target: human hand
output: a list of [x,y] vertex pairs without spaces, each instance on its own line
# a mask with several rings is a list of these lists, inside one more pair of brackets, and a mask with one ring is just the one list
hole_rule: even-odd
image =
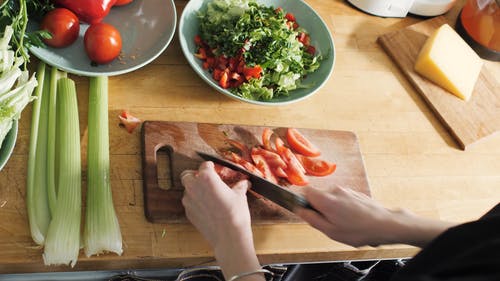
[[[226,278],[245,272],[253,271],[260,268],[253,244],[250,214],[247,201],[246,192],[250,185],[248,180],[239,181],[231,188],[223,182],[215,170],[213,162],[203,162],[197,171],[187,170],[181,173],[181,181],[185,188],[184,195],[182,201],[187,217],[208,241],[214,249],[216,257]],[[263,280],[262,276],[257,275],[246,278],[245,280]]]
[[303,190],[305,197],[318,212],[306,209],[299,209],[295,212],[307,222],[334,240],[354,246],[370,245],[374,246],[383,244],[402,243],[418,246],[424,245],[451,225],[450,223],[417,217],[407,211],[401,210],[389,210],[376,201],[366,195],[350,189],[337,186],[333,186],[325,189],[306,187]]
[[183,171],[181,174],[181,181],[185,188],[184,195],[182,201],[186,212],[186,216],[203,235],[214,248],[218,245],[221,239],[224,241],[224,236],[228,231],[233,230],[245,233],[251,231],[250,224],[250,216],[246,194],[250,184],[247,180],[240,181],[231,188],[222,181],[215,170],[213,162],[203,162],[200,166],[198,171],[190,170]]

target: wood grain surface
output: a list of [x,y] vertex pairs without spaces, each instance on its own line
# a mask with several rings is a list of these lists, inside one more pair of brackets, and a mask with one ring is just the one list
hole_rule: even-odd
[[[265,126],[255,126],[181,122],[145,121],[142,127],[142,161],[144,188],[145,214],[149,221],[157,223],[187,223],[181,200],[183,193],[183,188],[179,177],[181,172],[187,169],[197,169],[202,159],[195,152],[200,151],[216,155],[221,155],[232,148],[226,140],[231,139],[236,140],[250,147],[262,145],[261,136]],[[367,195],[371,195],[362,157],[359,148],[357,136],[351,132],[343,131],[308,129],[300,129],[301,133],[321,150],[322,154],[318,158],[337,163],[337,169],[334,174],[324,177],[308,177],[309,185],[320,188],[330,186],[335,184],[352,188]],[[256,197],[249,193],[248,200],[253,224],[276,223],[304,223],[294,214],[262,197]],[[157,152],[164,148],[167,152],[168,163],[159,164]],[[270,128],[282,139],[286,141],[285,128]],[[301,188],[297,186],[287,186],[298,193]],[[159,172],[158,166],[168,167],[165,171]],[[162,188],[159,182],[161,178],[166,185]]]
[[446,23],[454,26],[454,22],[449,22],[442,16],[420,22],[404,29],[379,36],[379,42],[394,60],[422,96],[455,138],[461,148],[464,149],[476,142],[499,131],[500,127],[500,81],[496,80],[492,73],[487,67],[483,67],[475,86],[472,96],[469,101],[465,102],[429,80],[415,72],[414,67],[416,59],[422,47],[427,39],[437,28]]
[[[87,258],[82,252],[74,269],[65,266],[47,267],[43,265],[42,250],[34,244],[30,237],[25,204],[26,173],[31,113],[31,105],[24,111],[20,119],[18,139],[13,155],[0,173],[0,273],[41,272],[114,269],[126,271],[141,268],[164,268],[201,266],[215,263],[212,248],[191,224],[160,224],[148,222],[144,214],[144,205],[140,129],[130,133],[119,127],[118,115],[125,109],[142,120],[304,128],[322,130],[352,131],[357,135],[368,178],[372,197],[390,209],[403,208],[425,217],[460,222],[476,219],[500,201],[500,139],[498,135],[487,138],[463,151],[406,77],[377,42],[379,36],[403,29],[427,19],[410,16],[403,18],[380,18],[363,13],[342,0],[305,0],[325,21],[334,38],[336,57],[332,76],[315,95],[298,103],[276,107],[263,107],[235,101],[215,91],[196,75],[185,59],[176,36],[163,54],[150,64],[132,73],[111,77],[109,83],[110,175],[114,202],[124,241],[124,252],[122,256],[108,254]],[[419,249],[403,245],[355,248],[332,240],[306,224],[259,224],[252,226],[255,247],[261,263],[279,263],[405,257],[413,256]],[[76,81],[79,107],[82,152],[87,145],[88,78],[70,75]],[[459,0],[453,9],[444,16],[452,22],[465,1]],[[497,80],[500,75],[500,63],[487,62],[486,66]],[[179,17],[187,0],[175,0]],[[86,175],[86,154],[82,153],[83,179]]]

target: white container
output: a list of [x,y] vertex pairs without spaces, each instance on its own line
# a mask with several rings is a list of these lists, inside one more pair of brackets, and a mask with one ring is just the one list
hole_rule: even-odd
[[450,10],[457,0],[347,0],[354,6],[367,13],[383,17],[404,17],[409,13],[410,13],[422,16],[435,16],[443,14]]

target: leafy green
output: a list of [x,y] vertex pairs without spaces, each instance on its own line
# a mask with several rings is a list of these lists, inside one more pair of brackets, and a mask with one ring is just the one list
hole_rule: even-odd
[[200,25],[200,37],[213,51],[216,56],[235,57],[241,54],[247,66],[260,65],[263,70],[261,78],[251,80],[231,90],[236,94],[248,99],[257,100],[270,100],[276,97],[289,95],[289,91],[306,86],[301,84],[301,80],[308,74],[319,68],[321,57],[312,55],[307,52],[307,48],[297,39],[300,33],[306,31],[300,27],[296,29],[290,28],[285,12],[274,8],[260,5],[253,0],[214,0],[207,5],[206,11],[199,13]]
[[[50,34],[45,31],[39,31],[27,32],[28,16],[34,18],[39,18],[49,10],[53,9],[53,5],[50,0],[4,0],[0,6],[0,31],[4,30],[6,26],[12,26],[14,33],[12,40],[12,46],[16,53],[24,58],[26,68],[26,63],[29,62],[29,54],[28,49],[32,46],[44,47],[45,45],[42,40],[42,38],[50,38]],[[2,32],[0,36],[4,36]]]

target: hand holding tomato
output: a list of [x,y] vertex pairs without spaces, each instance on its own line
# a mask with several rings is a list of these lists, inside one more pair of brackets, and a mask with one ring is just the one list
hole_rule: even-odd
[[100,64],[104,64],[109,63],[119,56],[122,46],[122,41],[121,36],[118,30],[113,26],[109,24],[100,22],[96,24],[90,25],[86,32],[84,36],[84,42],[85,50],[91,61]]
[[43,41],[48,45],[57,48],[67,47],[68,46],[75,42],[79,35],[80,27],[78,17],[71,11],[65,8],[56,8],[56,9],[49,11],[44,17],[41,23],[40,29],[48,31],[51,35],[51,38],[44,38]]

